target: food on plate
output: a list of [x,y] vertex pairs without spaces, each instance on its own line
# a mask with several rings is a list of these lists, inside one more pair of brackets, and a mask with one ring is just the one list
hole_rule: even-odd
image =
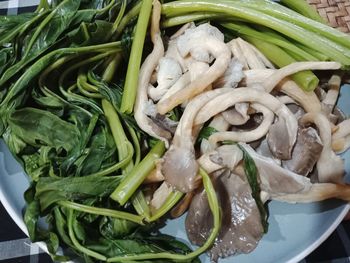
[[[157,0],[127,1],[92,1],[54,0],[49,4],[43,0],[35,13],[0,17],[0,132],[8,147],[31,179],[30,187],[24,194],[27,204],[24,218],[31,241],[45,241],[53,260],[62,261],[77,256],[88,262],[165,262],[198,262],[200,253],[208,253],[213,263],[223,258],[253,251],[268,229],[267,203],[271,200],[294,203],[322,201],[333,197],[350,202],[350,186],[344,182],[345,170],[341,154],[350,148],[350,122],[336,104],[350,64],[350,37],[326,25],[308,5],[285,0],[278,3],[269,0],[231,1],[185,0],[161,2]],[[174,237],[160,233],[165,221],[186,214],[185,229],[190,242],[198,247],[194,250]],[[38,222],[43,216],[49,227],[44,229]],[[68,253],[57,254],[59,245]]]

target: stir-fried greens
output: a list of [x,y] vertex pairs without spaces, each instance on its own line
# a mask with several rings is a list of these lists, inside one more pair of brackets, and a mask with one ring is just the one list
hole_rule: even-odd
[[[160,1],[156,0],[51,0],[42,0],[35,13],[0,17],[0,133],[12,153],[22,165],[31,180],[31,184],[25,195],[27,205],[24,217],[31,241],[45,241],[54,260],[63,261],[78,256],[86,262],[198,262],[200,253],[208,252],[214,262],[219,258],[252,251],[268,228],[267,201],[310,202],[333,198],[350,201],[350,187],[343,182],[344,172],[343,161],[338,154],[350,148],[350,123],[336,106],[342,79],[350,65],[350,36],[329,27],[303,0],[274,2],[270,0],[199,0]],[[183,215],[187,210],[186,229],[190,241],[199,247],[193,251],[184,243],[160,232],[165,220]],[[43,229],[38,222],[43,216],[49,228]],[[326,70],[327,81],[323,80],[319,70]],[[57,255],[58,247],[64,248],[65,255]]]

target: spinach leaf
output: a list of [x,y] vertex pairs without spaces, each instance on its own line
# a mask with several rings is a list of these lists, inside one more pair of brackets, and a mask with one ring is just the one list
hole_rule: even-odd
[[79,137],[80,133],[76,126],[59,118],[55,115],[49,112],[34,108],[24,108],[14,112],[9,119],[9,124],[13,133],[15,134],[25,142],[33,146],[44,145],[54,147],[57,151],[63,148],[66,152],[70,152],[79,142]]
[[99,177],[97,176],[85,176],[83,177],[75,177],[57,178],[47,177],[41,178],[38,182],[36,186],[36,191],[35,198],[40,200],[40,206],[43,212],[45,210],[53,204],[58,201],[64,200],[77,201],[85,201],[86,198],[92,197],[101,198],[107,196],[112,193],[115,188],[119,185],[121,178],[120,176]]

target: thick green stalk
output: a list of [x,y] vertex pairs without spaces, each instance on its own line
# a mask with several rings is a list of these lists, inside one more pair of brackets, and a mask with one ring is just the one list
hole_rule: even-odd
[[[283,67],[295,62],[297,61],[282,49],[277,46],[270,43],[259,40],[249,36],[244,38],[251,43],[256,47],[272,62],[279,67]],[[292,75],[291,77],[303,90],[307,91],[311,91],[315,89],[318,85],[319,81],[317,77],[310,71],[303,71]]]
[[204,12],[195,12],[197,13],[193,13],[181,15],[173,17],[171,17],[162,22],[162,26],[163,28],[167,28],[175,26],[177,26],[191,22],[202,20],[214,20],[221,19],[228,20],[231,18],[228,16],[224,16],[221,14],[212,13]]
[[155,161],[159,159],[163,154],[165,150],[164,142],[159,141],[142,160],[138,165],[137,165],[126,175],[110,197],[114,200],[119,202],[123,206],[135,192],[155,166]]
[[[103,98],[102,102],[102,106],[104,113],[105,116],[109,124],[115,143],[117,147],[119,160],[121,160],[125,159],[128,155],[128,143],[130,143],[127,138],[118,114],[111,103]],[[125,167],[123,170],[123,174],[128,174],[132,169],[133,168],[133,164],[132,159]]]
[[319,14],[316,10],[316,9],[311,6],[304,0],[280,0],[280,3],[297,12],[309,18],[319,22],[321,23],[325,23],[325,21]]
[[158,259],[163,259],[165,263],[167,259],[177,261],[183,261],[192,259],[198,256],[206,251],[213,243],[219,232],[221,223],[220,208],[214,187],[208,174],[202,169],[200,169],[199,172],[203,180],[203,184],[207,194],[209,206],[211,211],[213,215],[213,227],[209,236],[203,246],[190,253],[186,254],[187,255],[168,253],[169,252],[157,253],[148,253],[136,255],[127,255],[110,258],[107,259],[107,262],[126,262],[143,260]]
[[134,104],[136,97],[138,82],[139,71],[140,69],[143,50],[148,24],[150,18],[152,7],[152,0],[143,0],[136,27],[134,38],[132,44],[126,77],[124,86],[124,90],[122,98],[121,106],[120,110],[124,113],[131,113],[133,110]]
[[59,205],[63,207],[90,214],[100,215],[107,216],[115,218],[128,220],[138,224],[142,225],[144,224],[143,219],[141,216],[121,211],[113,210],[112,209],[100,208],[97,207],[84,205],[68,201],[59,201],[58,204]]

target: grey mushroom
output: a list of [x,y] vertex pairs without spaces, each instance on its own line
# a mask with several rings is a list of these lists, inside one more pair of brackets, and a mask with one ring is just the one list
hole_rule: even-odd
[[283,166],[284,167],[298,174],[306,176],[312,171],[319,158],[322,151],[323,145],[319,136],[316,130],[311,127],[306,128],[299,128],[298,133],[297,140],[292,153],[292,159],[282,162]]
[[[211,259],[215,262],[220,258],[227,257],[237,253],[248,253],[255,249],[263,234],[263,228],[261,224],[261,217],[257,206],[252,196],[250,186],[245,177],[241,177],[230,172],[225,172],[220,175],[215,177],[214,185],[217,193],[221,208],[222,216],[221,228],[218,236],[209,252]],[[213,218],[209,206],[205,191],[204,190],[194,196],[185,221],[186,231],[189,238],[192,243],[200,246],[205,242],[209,235],[213,226]]]

